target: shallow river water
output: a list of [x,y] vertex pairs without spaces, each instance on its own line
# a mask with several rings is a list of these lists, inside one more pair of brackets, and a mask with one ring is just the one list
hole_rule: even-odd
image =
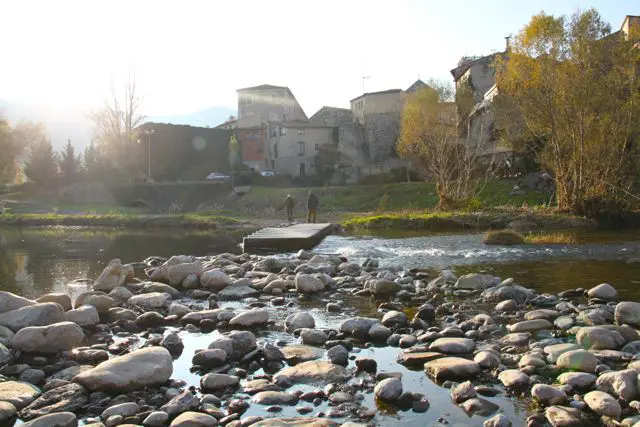
[[[580,287],[590,287],[602,282],[612,283],[619,291],[621,299],[640,300],[640,233],[605,234],[597,233],[585,237],[589,243],[577,245],[551,245],[504,247],[484,246],[481,234],[459,234],[401,237],[371,237],[329,236],[313,252],[345,255],[350,261],[361,262],[368,258],[377,259],[382,267],[397,268],[452,268],[458,275],[470,272],[489,272],[502,278],[513,277],[517,282],[545,293]],[[226,252],[241,252],[239,235],[181,234],[172,232],[99,231],[68,229],[0,229],[0,289],[34,298],[51,291],[65,291],[74,296],[86,290],[86,286],[68,283],[80,277],[95,278],[109,260],[118,256],[124,262],[138,262],[151,255],[168,256],[179,254],[205,255]],[[410,426],[440,425],[439,419],[444,418],[452,425],[481,425],[486,418],[478,416],[469,417],[458,407],[451,403],[449,391],[432,382],[422,370],[411,371],[395,361],[400,349],[391,347],[377,348],[362,348],[357,355],[376,358],[379,371],[402,372],[405,390],[425,393],[432,406],[426,413],[399,412],[383,407],[375,419],[377,425],[390,426],[400,422]],[[344,296],[345,304],[349,309],[337,314],[327,314],[324,308],[327,301],[320,298],[296,301],[299,309],[310,311],[316,319],[318,328],[337,328],[343,320],[354,315],[376,316],[376,302],[368,299]],[[206,348],[218,333],[189,333],[181,331],[185,349],[176,361],[173,377],[185,380],[190,385],[199,385],[200,375],[189,371],[195,349]],[[515,425],[521,425],[528,414],[529,401],[503,395],[487,398],[498,404]],[[297,342],[292,335],[276,330],[258,332],[259,341]],[[292,309],[285,306],[269,308],[271,317],[280,326]],[[265,415],[264,406],[252,405],[245,415]],[[372,408],[376,407],[372,394],[367,394],[363,405]],[[285,407],[281,415],[296,416],[295,407]],[[221,306],[245,308],[244,303],[228,302]],[[323,403],[316,411],[325,411],[329,408]]]

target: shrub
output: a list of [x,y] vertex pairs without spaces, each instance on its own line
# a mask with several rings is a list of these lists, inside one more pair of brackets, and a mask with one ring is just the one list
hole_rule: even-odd
[[525,239],[523,235],[515,231],[511,230],[498,230],[494,231],[490,231],[485,234],[483,241],[485,244],[492,245],[517,245],[525,243]]

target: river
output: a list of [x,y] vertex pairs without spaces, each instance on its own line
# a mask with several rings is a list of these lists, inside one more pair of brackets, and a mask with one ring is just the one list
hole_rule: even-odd
[[[361,262],[369,258],[378,260],[382,267],[434,269],[451,268],[457,275],[469,272],[487,272],[504,278],[513,276],[517,283],[540,290],[553,292],[580,287],[587,288],[602,282],[609,282],[618,289],[621,299],[640,300],[640,233],[594,233],[581,237],[588,243],[577,245],[532,245],[508,247],[488,246],[482,244],[482,234],[448,234],[381,237],[361,236],[329,236],[313,251],[347,256],[352,261]],[[0,288],[33,298],[48,292],[62,291],[74,296],[88,289],[83,284],[71,282],[80,278],[95,278],[110,259],[118,257],[124,262],[138,262],[151,255],[168,256],[179,254],[205,255],[226,252],[240,253],[241,236],[205,233],[179,233],[174,230],[146,232],[123,230],[112,231],[62,228],[58,229],[12,229],[0,229]],[[411,371],[395,362],[398,348],[363,348],[358,355],[373,357],[378,361],[379,371],[402,372],[405,389],[425,393],[432,406],[426,414],[385,412],[384,407],[376,418],[378,425],[391,426],[400,421],[409,426],[436,425],[442,416],[452,425],[481,425],[486,418],[478,416],[469,417],[450,401],[449,391],[432,382],[421,370]],[[299,308],[312,312],[319,328],[336,328],[345,319],[355,314],[375,315],[376,303],[366,298],[344,297],[351,309],[329,316],[324,309],[325,300],[299,300]],[[191,359],[196,349],[205,348],[218,332],[196,334],[180,331],[186,349],[175,363],[174,378],[184,379],[190,385],[198,385],[200,376],[190,371]],[[527,401],[500,395],[491,398],[516,425],[521,425],[529,412]],[[277,331],[263,331],[258,334],[259,341],[292,341],[292,335]],[[286,307],[277,307],[269,314],[280,325],[289,312]],[[264,409],[258,405],[252,405],[246,415],[264,415]],[[295,407],[285,407],[281,415],[295,416]],[[369,407],[375,407],[372,395],[367,394],[364,403]],[[225,304],[243,307],[243,302]],[[328,410],[325,405],[317,410]]]

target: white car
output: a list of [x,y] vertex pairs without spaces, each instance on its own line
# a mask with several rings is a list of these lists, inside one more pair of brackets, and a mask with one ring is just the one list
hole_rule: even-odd
[[220,183],[225,182],[231,179],[231,177],[227,175],[220,173],[211,173],[205,178],[209,181],[212,181]]
[[266,177],[271,177],[275,176],[275,173],[272,171],[262,171],[261,174],[261,176]]

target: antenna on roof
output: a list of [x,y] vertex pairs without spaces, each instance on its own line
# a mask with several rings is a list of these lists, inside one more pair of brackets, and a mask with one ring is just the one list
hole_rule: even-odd
[[363,76],[362,79],[362,91],[364,95],[365,92],[365,80],[372,78],[369,76]]

